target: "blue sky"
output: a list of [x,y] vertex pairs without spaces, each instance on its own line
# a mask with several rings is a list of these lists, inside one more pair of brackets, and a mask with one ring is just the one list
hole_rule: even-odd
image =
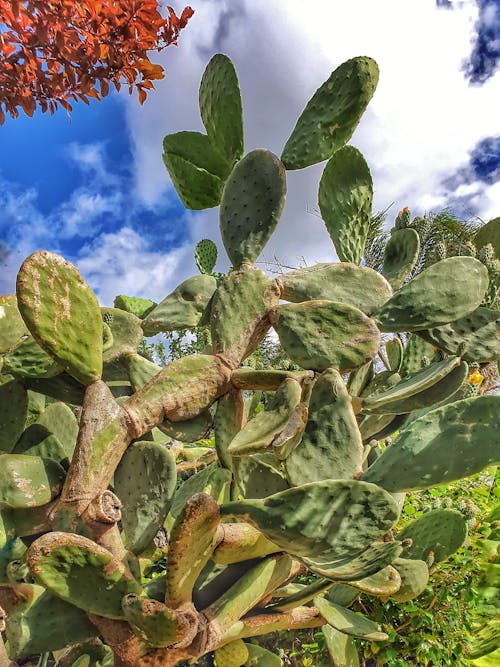
[[[406,204],[416,213],[452,206],[460,215],[476,215],[485,220],[500,214],[500,129],[498,124],[500,25],[500,11],[497,0],[385,0],[379,3],[359,0],[191,0],[195,15],[179,40],[179,47],[166,49],[158,59],[167,68],[167,75],[142,108],[134,97],[114,93],[102,102],[75,106],[70,118],[66,112],[7,120],[0,130],[0,293],[13,293],[18,266],[26,255],[40,247],[56,251],[76,263],[103,303],[110,304],[118,292],[160,299],[179,282],[196,271],[191,254],[197,241],[208,236],[220,245],[216,209],[198,213],[183,210],[161,161],[161,139],[167,132],[202,129],[197,108],[197,89],[206,61],[219,50],[229,55],[237,67],[243,96],[247,150],[263,145],[278,154],[308,98],[338,64],[354,55],[371,55],[380,63],[381,77],[377,92],[351,142],[362,150],[371,168],[375,186],[375,210],[392,205],[390,217]],[[294,265],[336,258],[317,211],[317,187],[323,165],[287,175],[289,195],[281,223],[262,259]],[[222,248],[218,269],[228,267]],[[176,2],[173,7],[180,11],[185,4]]]

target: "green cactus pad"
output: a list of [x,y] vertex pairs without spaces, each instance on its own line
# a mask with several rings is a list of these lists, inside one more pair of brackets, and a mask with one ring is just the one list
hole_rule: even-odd
[[484,362],[493,361],[500,357],[500,314],[498,310],[492,310],[484,307],[480,307],[464,317],[448,324],[419,332],[418,333],[426,342],[439,348],[449,354],[456,354],[461,353],[462,358],[468,361]]
[[47,377],[51,377],[62,372],[62,368],[51,356],[46,353],[29,334],[24,340],[4,357],[3,373],[9,373],[19,378],[30,377],[40,378]]
[[393,444],[387,448],[363,476],[364,480],[378,485],[392,492],[408,491],[427,488],[449,482],[478,472],[487,466],[500,463],[499,431],[500,397],[494,396],[481,396],[454,402],[431,411],[414,421],[401,432]]
[[163,603],[153,599],[144,598],[134,594],[129,594],[122,600],[122,607],[126,619],[138,636],[151,646],[158,647],[167,647],[184,639],[190,630],[189,619],[182,614],[166,607]]
[[251,524],[263,533],[268,539],[292,554],[313,558],[326,552],[346,558],[358,553],[369,546],[394,525],[399,513],[396,503],[390,495],[376,486],[352,480],[339,481],[325,480],[286,490],[264,499],[229,503],[221,508],[222,516],[232,516]]
[[359,667],[360,663],[356,645],[352,637],[336,630],[331,625],[324,625],[322,630],[325,640],[326,646],[334,667]]
[[4,353],[15,348],[23,339],[26,334],[28,334],[28,330],[18,310],[17,300],[16,296],[6,295],[0,297],[0,353]]
[[21,559],[26,551],[26,547],[21,539],[13,534],[12,522],[9,516],[5,515],[9,513],[4,510],[0,514],[0,586],[9,582],[7,571],[7,566],[13,561]]
[[399,590],[390,596],[398,602],[406,602],[414,599],[420,595],[426,588],[429,578],[429,570],[426,563],[422,560],[404,559],[398,558],[393,562],[393,566],[399,574],[401,579],[401,584]]
[[228,589],[213,603],[202,612],[206,617],[216,628],[222,634],[228,630],[235,622],[259,603],[264,598],[299,571],[289,555],[284,554],[270,556],[260,561],[249,570],[234,584]]
[[245,667],[249,658],[249,652],[246,644],[240,639],[238,639],[227,644],[215,650],[214,655],[217,667]]
[[165,421],[160,424],[158,428],[167,436],[186,443],[191,443],[206,437],[212,426],[213,420],[210,412],[207,410],[201,413],[197,416],[189,420],[178,422],[171,422]]
[[351,262],[359,264],[363,256],[370,223],[373,193],[373,186],[370,171],[364,158],[358,150],[351,146],[346,146],[338,151],[328,162],[321,178],[318,194],[318,201],[321,214],[340,260],[344,262]]
[[226,565],[264,556],[280,551],[280,548],[265,538],[259,531],[245,523],[225,523],[221,525],[223,539],[218,543],[212,555],[212,560],[217,564],[221,564]]
[[255,644],[247,643],[249,644],[245,644],[247,648],[249,656],[247,661],[244,665],[244,667],[283,667],[283,662],[279,656],[271,652],[266,649]]
[[48,503],[60,492],[65,476],[65,471],[59,464],[52,460],[38,457],[14,454],[0,454],[0,508],[8,509],[37,507]]
[[11,656],[17,660],[36,654],[59,650],[71,645],[84,641],[98,634],[97,628],[90,622],[83,611],[53,595],[39,586],[30,586],[32,597],[29,601],[18,603],[7,617],[6,630],[6,636],[9,643],[9,649]]
[[[401,577],[393,565],[389,565],[370,576],[356,581],[352,581],[348,584],[360,591],[370,595],[383,596],[388,596],[398,591],[401,586]],[[398,559],[392,562],[397,562]]]
[[467,536],[467,521],[460,512],[450,509],[437,509],[427,512],[404,528],[398,535],[399,540],[411,539],[413,544],[405,550],[405,558],[426,561],[432,553],[435,563],[445,560],[462,546]]
[[427,363],[433,361],[436,356],[436,350],[431,344],[427,343],[418,334],[410,334],[404,348],[402,361],[400,371],[401,376],[406,376],[418,371]]
[[410,274],[416,263],[419,256],[420,248],[420,241],[419,236],[416,230],[408,227],[403,229],[393,230],[389,239],[385,247],[382,271],[383,275],[387,278],[393,289],[397,290]]
[[152,442],[136,442],[128,447],[117,468],[114,477],[114,491],[123,503],[122,512],[122,527],[125,534],[127,548],[134,553],[140,553],[150,544],[166,518],[176,486],[176,469],[174,456],[163,446]]
[[244,147],[242,106],[238,78],[233,64],[227,56],[222,54],[215,54],[206,67],[200,84],[199,95],[200,114],[208,136],[211,142],[230,164],[241,158]]
[[379,73],[377,63],[369,57],[356,57],[343,63],[332,73],[327,81],[316,91],[299,118],[294,129],[283,150],[282,159],[287,169],[300,169],[322,161],[328,158],[349,141],[377,86]]
[[229,445],[228,454],[232,456],[242,456],[256,453],[271,446],[273,442],[285,428],[300,400],[301,394],[301,386],[297,381],[291,378],[286,378],[276,392],[272,400],[266,408],[251,419],[235,437]]
[[101,308],[101,313],[103,321],[108,324],[112,334],[112,344],[103,354],[103,359],[106,364],[127,355],[136,353],[138,345],[142,339],[143,333],[140,319],[133,314],[117,308]]
[[15,380],[10,376],[2,376],[2,381],[0,384],[0,452],[11,452],[14,448],[17,441],[24,429],[28,414],[28,394],[21,382]]
[[218,152],[207,136],[197,132],[179,132],[165,136],[163,143],[163,160],[178,194],[185,207],[192,210],[199,210],[213,207],[219,204],[224,184],[231,170],[231,162]]
[[322,263],[299,269],[282,275],[278,278],[282,286],[282,299],[296,303],[310,300],[321,299],[346,303],[355,307],[368,315],[381,306],[392,296],[392,289],[384,277],[373,269],[346,262],[339,263]]
[[170,514],[173,518],[177,518],[185,505],[192,496],[196,494],[203,493],[210,495],[218,502],[223,502],[225,496],[227,496],[229,486],[231,479],[231,474],[229,470],[220,468],[215,464],[212,464],[189,478],[178,488],[173,498],[170,510]]
[[492,244],[495,251],[496,260],[500,260],[500,216],[491,220],[484,225],[480,227],[476,233],[474,241],[476,248],[480,249],[488,244]]
[[314,558],[302,557],[301,561],[313,572],[320,576],[333,581],[355,582],[374,575],[389,565],[402,553],[403,549],[400,542],[383,542],[377,541],[359,553],[347,557],[341,553],[339,557],[335,552],[326,552]]
[[[415,373],[410,374],[395,385],[385,390],[374,392],[362,399],[362,411],[375,412],[381,414],[410,412],[423,406],[418,405],[418,395],[438,384],[460,366],[460,357],[451,357],[442,361],[436,362],[425,367]],[[459,375],[462,379],[458,386],[452,383],[453,387],[448,395],[452,395],[460,386],[464,379],[468,367],[464,363],[465,375],[462,369]],[[408,401],[411,397],[415,401]],[[435,402],[443,399],[438,398]],[[406,408],[401,410],[402,405]]]
[[71,460],[75,448],[78,432],[78,422],[72,410],[65,404],[61,402],[56,402],[50,404],[23,433],[16,445],[14,452],[18,454],[29,454],[53,459],[59,462],[66,460]]
[[212,276],[203,274],[191,277],[183,282],[154,308],[142,322],[143,331],[145,336],[152,336],[162,331],[171,331],[181,328],[191,328],[197,326],[217,287],[216,279]]
[[273,323],[285,351],[292,360],[303,368],[322,372],[331,366],[345,372],[359,367],[375,356],[380,344],[380,334],[373,321],[356,308],[346,304],[321,300],[315,300],[299,304],[285,304],[278,307]]
[[247,456],[234,460],[233,464],[234,472],[234,486],[232,490],[232,498],[264,498],[289,488],[288,484],[281,469],[280,464],[272,452]]
[[371,641],[384,641],[388,639],[388,635],[381,630],[381,626],[377,623],[359,614],[335,604],[324,598],[318,597],[314,599],[314,604],[328,624],[340,631],[348,635]]
[[426,409],[441,405],[445,400],[455,400],[462,397],[456,394],[464,384],[469,373],[467,362],[462,362],[450,371],[445,377],[426,389],[406,398],[392,400],[384,406],[372,409],[374,413],[383,413],[390,412],[401,416],[419,410]]
[[68,465],[68,457],[62,445],[57,437],[45,428],[37,424],[32,424],[25,430],[17,443],[13,453],[41,457],[45,459],[51,459],[61,464]]
[[220,229],[224,246],[233,265],[238,267],[245,263],[252,263],[257,259],[273,232],[278,222],[285,202],[286,180],[284,166],[276,156],[267,150],[257,149],[248,154],[236,164],[227,181],[222,196],[220,210]]
[[351,479],[362,470],[361,465],[363,449],[361,436],[348,394],[340,374],[335,369],[329,369],[321,374],[314,385],[309,405],[309,414],[307,424],[301,441],[286,459],[286,468],[289,481],[295,486],[327,479]]
[[457,320],[474,311],[481,303],[488,286],[488,272],[485,266],[473,257],[458,256],[439,261],[423,271],[396,292],[374,316],[381,330],[386,332],[415,331],[431,328]]
[[52,378],[26,378],[23,383],[26,388],[38,393],[46,395],[59,401],[63,401],[73,405],[82,405],[85,388],[75,379],[66,373],[62,373]]
[[373,361],[369,361],[349,374],[347,385],[348,392],[353,397],[359,396],[366,388],[373,378],[374,374],[374,365]]
[[166,605],[173,609],[180,608],[184,605],[191,602],[194,585],[199,575],[211,556],[216,544],[216,535],[220,520],[219,508],[217,503],[209,494],[199,493],[189,499],[177,517],[171,531],[167,564],[167,572]]
[[405,422],[407,418],[407,414],[398,415],[392,414],[369,414],[361,422],[359,427],[362,436],[363,442],[369,442],[372,440],[381,440],[387,437],[399,429]]
[[85,537],[69,533],[54,532],[45,534],[32,543],[28,551],[27,561],[30,571],[36,582],[60,598],[87,612],[114,619],[124,618],[121,603],[122,598],[129,593],[140,595],[142,589],[126,570],[124,565],[108,551]]
[[117,295],[114,300],[114,308],[126,311],[134,315],[140,319],[144,319],[149,313],[149,312],[155,308],[157,304],[150,300],[137,297],[122,295]]
[[268,312],[278,304],[279,298],[279,289],[276,283],[268,278],[263,271],[246,266],[236,271],[231,272],[219,287],[213,299],[211,315],[211,331],[214,354],[222,354],[227,361],[235,368],[256,348],[270,327]]
[[399,338],[394,338],[386,342],[385,349],[387,356],[389,362],[390,370],[394,372],[399,372],[402,364],[403,356],[403,346]]
[[243,426],[245,421],[245,406],[242,392],[238,389],[233,388],[218,400],[217,407],[214,419],[214,425],[215,445],[219,461],[225,467],[232,471],[233,464],[231,455],[228,452],[229,445]]
[[102,370],[102,323],[98,301],[91,289],[85,282],[76,268],[59,255],[45,251],[38,251],[29,256],[22,264],[17,277],[17,290],[18,306],[22,316],[31,333],[40,346],[58,362],[69,374],[82,383],[87,385],[100,378]]
[[210,274],[212,273],[216,263],[218,254],[217,247],[214,242],[208,239],[203,239],[196,245],[194,253],[195,262],[201,274]]

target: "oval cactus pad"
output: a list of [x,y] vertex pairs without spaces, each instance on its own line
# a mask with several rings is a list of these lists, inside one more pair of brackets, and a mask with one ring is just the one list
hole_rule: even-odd
[[283,150],[282,159],[287,169],[300,169],[327,159],[348,142],[373,94],[378,82],[379,72],[377,63],[371,58],[362,56],[351,59],[341,64],[315,93],[305,108]]
[[45,251],[38,251],[29,256],[23,263],[17,276],[17,294],[19,310],[32,335],[42,348],[56,360],[69,374],[82,383],[87,385],[100,378],[102,370],[102,333],[103,329],[99,304],[95,295],[74,266],[59,255]]

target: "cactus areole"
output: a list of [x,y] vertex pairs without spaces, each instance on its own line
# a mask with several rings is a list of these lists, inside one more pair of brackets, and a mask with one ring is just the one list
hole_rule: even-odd
[[[357,663],[353,638],[382,642],[387,636],[375,622],[347,609],[359,594],[373,594],[406,601],[421,593],[428,579],[428,552],[445,557],[459,547],[465,536],[465,521],[454,511],[452,525],[438,514],[406,528],[399,539],[396,527],[405,491],[440,485],[500,462],[500,396],[468,395],[469,362],[487,363],[499,358],[498,314],[491,299],[491,266],[472,256],[443,258],[410,281],[420,242],[406,208],[386,250],[383,274],[361,266],[372,212],[372,179],[364,156],[348,143],[378,83],[378,66],[368,57],[357,57],[339,66],[307,105],[279,158],[263,148],[245,155],[240,91],[236,73],[228,56],[215,55],[206,68],[200,89],[200,113],[207,133],[182,132],[164,138],[164,162],[184,204],[194,209],[220,205],[221,240],[234,267],[226,277],[213,273],[218,251],[214,243],[204,238],[195,249],[199,274],[185,281],[159,303],[119,294],[113,307],[102,308],[75,266],[53,252],[37,251],[24,261],[17,277],[17,296],[0,296],[0,572],[0,662],[66,649],[56,664],[114,664],[123,667],[170,667],[214,652],[218,665],[280,665],[280,658],[244,640],[277,630],[322,627],[329,648]],[[253,266],[279,221],[286,197],[286,169],[298,169],[328,159],[319,188],[319,205],[340,262],[315,265],[273,279]],[[203,329],[210,347],[161,367],[136,352],[142,337],[188,327]],[[294,370],[241,367],[273,327]],[[309,570],[317,580],[307,587],[293,580]],[[383,332],[398,333],[383,351]],[[213,435],[215,448],[196,441]],[[378,354],[388,367],[379,371]],[[267,398],[257,411],[262,391]],[[395,433],[393,445],[383,439]]]

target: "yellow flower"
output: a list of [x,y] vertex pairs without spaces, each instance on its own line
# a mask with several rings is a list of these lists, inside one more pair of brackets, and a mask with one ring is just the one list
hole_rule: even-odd
[[471,384],[479,385],[483,382],[484,378],[478,370],[474,370],[468,377],[468,382]]

